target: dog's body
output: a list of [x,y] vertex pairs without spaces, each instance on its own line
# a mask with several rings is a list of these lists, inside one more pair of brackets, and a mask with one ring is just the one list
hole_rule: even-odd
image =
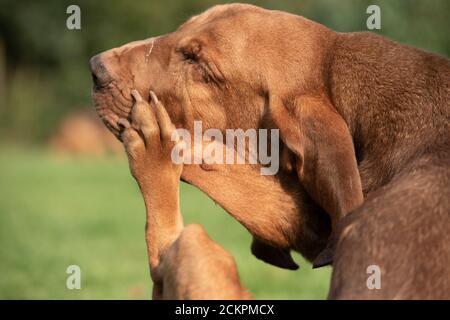
[[[245,5],[227,5],[213,8],[187,22],[172,34],[135,43],[107,52],[93,60],[92,67],[99,85],[96,96],[99,113],[117,135],[114,123],[118,116],[126,117],[131,106],[127,96],[131,84],[144,92],[150,87],[158,93],[177,126],[192,130],[193,119],[202,119],[207,128],[280,128],[282,150],[288,154],[282,171],[275,177],[257,177],[252,166],[210,166],[207,171],[203,166],[186,166],[181,177],[204,190],[247,228],[262,245],[254,248],[269,246],[281,253],[259,258],[284,267],[293,267],[286,255],[289,249],[298,250],[311,260],[323,249],[329,235],[330,221],[324,217],[323,210],[329,215],[333,232],[328,252],[335,255],[330,298],[450,298],[450,252],[447,232],[450,228],[450,128],[450,63],[448,59],[395,43],[370,33],[341,34],[298,16]],[[369,290],[366,284],[369,265],[379,265],[382,285],[380,290]],[[241,180],[242,176],[255,177],[254,183]],[[104,107],[107,100],[115,103],[113,108]],[[270,260],[284,255],[280,262]]]
[[[344,218],[338,229],[334,252],[333,272],[329,297],[344,299],[450,299],[450,255],[448,246],[450,242],[449,229],[449,184],[450,180],[448,159],[449,155],[448,150],[436,150],[413,161],[387,183],[369,195],[362,206]],[[381,272],[381,290],[369,290],[365,282],[371,276],[362,269],[370,266],[378,266]]]
[[[447,59],[404,46],[371,34],[357,33],[341,36],[336,45],[331,66],[331,96],[338,112],[345,118],[353,137],[363,189],[366,199],[363,205],[341,221],[335,245],[334,268],[330,298],[395,298],[400,299],[423,298],[450,298],[450,237],[448,233],[450,227],[450,64]],[[368,276],[361,268],[376,264],[381,268],[382,290],[368,290],[365,281]]]

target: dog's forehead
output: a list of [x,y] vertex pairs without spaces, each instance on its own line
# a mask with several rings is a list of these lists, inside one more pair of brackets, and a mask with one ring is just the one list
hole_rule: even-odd
[[179,29],[181,29],[189,27],[201,25],[209,22],[215,18],[220,17],[225,17],[231,10],[232,6],[230,5],[217,5],[219,6],[215,6],[200,14],[196,15],[193,16],[189,19],[183,24],[181,25]]
[[179,31],[188,29],[191,30],[201,28],[208,26],[220,28],[221,27],[229,27],[229,24],[237,20],[262,11],[263,9],[252,5],[244,4],[225,4],[223,5],[217,5],[198,15],[193,16],[178,28]]
[[[250,12],[259,8],[250,5],[236,4],[218,5],[198,15],[192,17],[184,23],[174,32],[157,37],[153,37],[143,40],[133,41],[111,50],[117,56],[123,56],[130,55],[134,53],[142,53],[144,50],[147,58],[158,45],[158,39],[162,39],[160,44],[168,45],[172,45],[186,38],[191,38],[195,34],[206,36],[216,33],[221,33],[223,38],[228,32],[220,32],[223,31],[228,31],[228,24],[234,20],[233,17],[237,17],[246,12]],[[234,33],[234,39],[238,34]]]

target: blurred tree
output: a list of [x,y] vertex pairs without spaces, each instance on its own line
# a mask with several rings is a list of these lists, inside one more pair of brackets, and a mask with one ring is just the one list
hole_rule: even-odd
[[6,55],[3,40],[4,39],[0,38],[0,106],[2,106],[5,104],[6,86]]

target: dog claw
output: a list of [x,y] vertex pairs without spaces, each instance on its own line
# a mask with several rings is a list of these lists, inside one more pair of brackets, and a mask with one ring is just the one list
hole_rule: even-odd
[[131,94],[137,103],[138,102],[142,102],[143,100],[141,96],[137,90],[135,89],[134,88],[131,92]]
[[156,95],[153,91],[150,90],[150,94],[151,98],[154,103],[158,103],[159,101]]
[[120,118],[117,122],[118,126],[119,126],[124,129],[127,129],[131,127],[131,126],[128,120],[124,119],[125,118]]

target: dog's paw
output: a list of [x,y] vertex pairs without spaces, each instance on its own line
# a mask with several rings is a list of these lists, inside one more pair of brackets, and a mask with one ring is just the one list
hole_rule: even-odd
[[132,95],[135,101],[131,113],[131,123],[125,119],[119,119],[118,124],[122,130],[122,139],[128,158],[131,172],[133,176],[139,183],[150,180],[156,176],[164,176],[171,175],[178,179],[181,175],[182,165],[174,162],[171,156],[175,148],[182,148],[182,145],[177,134],[176,129],[164,107],[153,92],[150,92],[150,102],[145,101],[141,96],[137,90],[133,90]]

